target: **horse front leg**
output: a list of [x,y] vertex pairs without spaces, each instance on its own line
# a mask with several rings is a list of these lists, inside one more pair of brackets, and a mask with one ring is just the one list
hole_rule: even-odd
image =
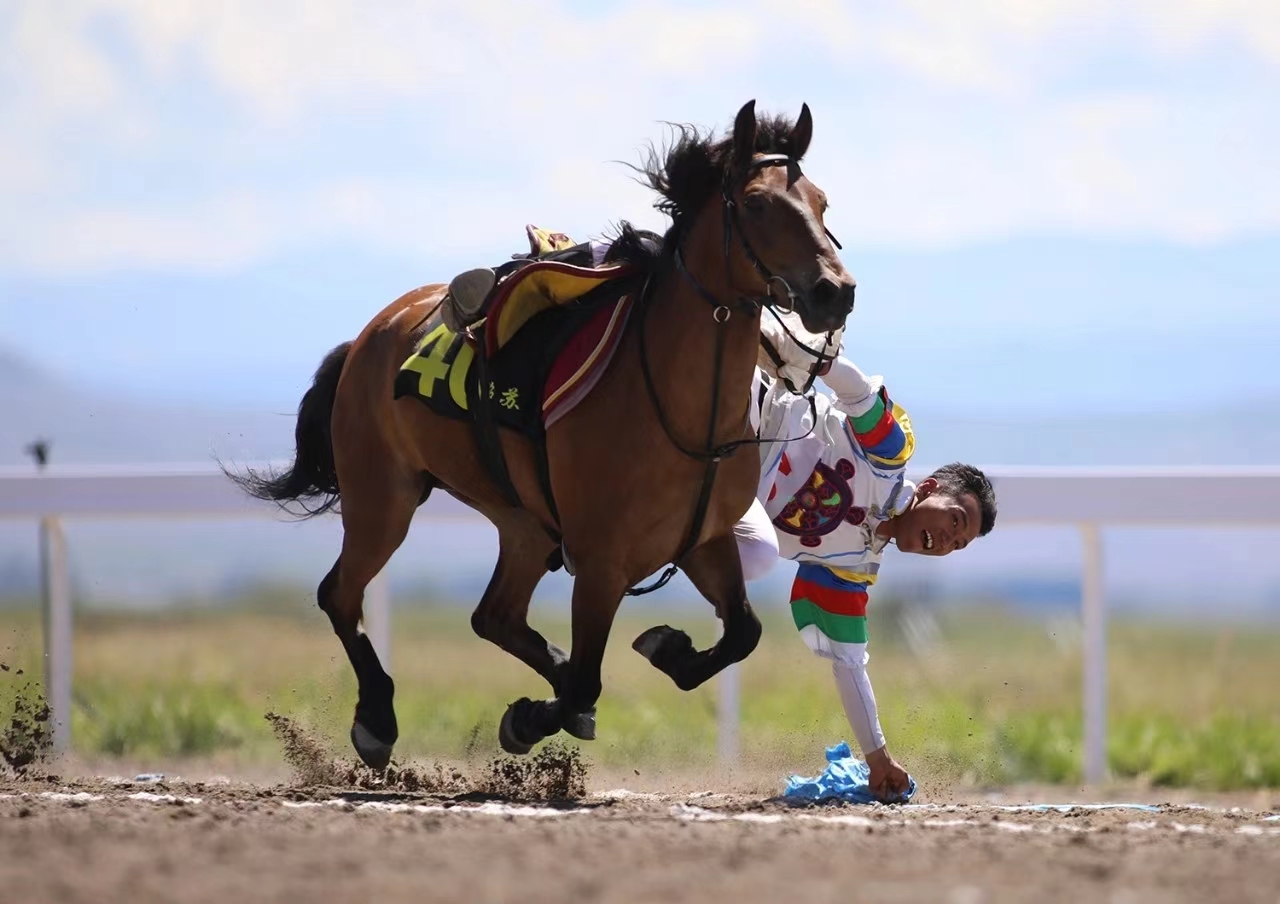
[[595,707],[602,690],[601,667],[611,628],[627,584],[622,574],[613,571],[585,569],[575,578],[572,601],[572,645],[568,661],[561,671],[561,680],[555,698],[537,701],[523,698],[510,705],[501,722],[499,733],[500,743],[508,753],[526,754],[538,742],[562,730],[585,741],[595,738]]
[[673,680],[680,689],[688,691],[699,686],[729,665],[743,660],[756,648],[762,632],[761,624],[748,602],[738,547],[732,534],[712,539],[690,552],[679,565],[697,589],[714,606],[723,626],[722,637],[710,648],[699,652],[684,631],[665,625],[648,629],[634,640],[632,647]]

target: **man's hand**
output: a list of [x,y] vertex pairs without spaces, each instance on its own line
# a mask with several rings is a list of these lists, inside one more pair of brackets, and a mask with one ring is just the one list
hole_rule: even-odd
[[[811,371],[818,362],[814,352],[832,356],[840,354],[843,349],[844,328],[834,331],[829,342],[826,334],[815,334],[807,331],[796,312],[764,317],[761,322],[762,345],[756,362],[766,373],[784,380],[798,391],[810,382]],[[817,375],[824,376],[831,366],[830,360],[822,363]],[[774,351],[772,356],[764,349],[765,342]]]
[[910,783],[907,771],[890,757],[885,746],[865,756],[869,769],[869,789],[880,800],[887,803],[900,801],[909,788]]

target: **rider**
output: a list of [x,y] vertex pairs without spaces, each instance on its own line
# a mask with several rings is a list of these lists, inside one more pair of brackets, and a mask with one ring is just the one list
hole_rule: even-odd
[[762,355],[753,386],[752,425],[763,439],[757,499],[735,528],[745,578],[752,581],[770,570],[780,556],[799,563],[791,594],[791,613],[804,642],[816,654],[830,660],[844,709],[870,769],[869,786],[883,800],[895,800],[909,787],[908,774],[888,753],[867,671],[867,589],[875,582],[884,550],[892,542],[902,552],[943,557],[991,531],[996,515],[994,491],[987,477],[973,465],[954,463],[941,467],[916,485],[905,478],[905,467],[915,448],[914,436],[907,413],[891,400],[880,377],[870,377],[838,353],[822,378],[835,396],[795,390],[811,385],[816,359],[805,347],[821,346],[823,338],[806,335],[795,317],[766,317],[761,329],[775,353]]

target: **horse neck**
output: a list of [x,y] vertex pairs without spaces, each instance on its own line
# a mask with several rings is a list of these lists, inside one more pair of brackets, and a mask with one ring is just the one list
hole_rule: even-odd
[[[738,296],[724,285],[724,274],[715,277],[706,266],[690,271],[718,299],[723,299],[731,313],[726,323],[716,323],[714,306],[696,290],[690,281],[670,266],[657,282],[646,318],[646,345],[654,382],[668,421],[683,443],[701,449],[706,440],[713,385],[717,386],[718,398],[714,445],[741,438],[746,425],[751,383],[759,346],[760,312],[736,303]],[[716,370],[716,341],[723,341],[718,374]]]

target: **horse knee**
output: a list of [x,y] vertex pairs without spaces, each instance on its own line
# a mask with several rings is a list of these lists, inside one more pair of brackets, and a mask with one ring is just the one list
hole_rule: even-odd
[[740,662],[749,656],[756,648],[762,635],[762,625],[758,617],[748,608],[742,617],[737,618],[731,625],[726,625],[725,637],[729,642],[729,647],[727,651],[732,662]]

